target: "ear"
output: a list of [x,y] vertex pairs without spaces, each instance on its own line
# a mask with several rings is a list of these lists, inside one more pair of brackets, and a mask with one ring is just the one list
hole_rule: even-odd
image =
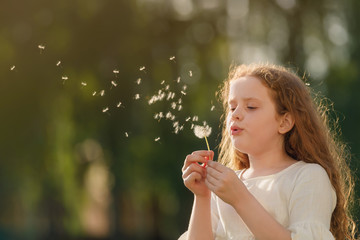
[[288,112],[286,113],[280,117],[280,122],[279,126],[278,131],[280,134],[284,134],[290,131],[293,127],[295,123],[293,116]]

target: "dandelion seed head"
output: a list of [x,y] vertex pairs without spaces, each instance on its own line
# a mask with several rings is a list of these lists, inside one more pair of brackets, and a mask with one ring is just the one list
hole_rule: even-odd
[[196,137],[201,138],[207,137],[210,136],[212,129],[212,128],[207,125],[202,125],[204,126],[198,125],[194,125],[194,133]]

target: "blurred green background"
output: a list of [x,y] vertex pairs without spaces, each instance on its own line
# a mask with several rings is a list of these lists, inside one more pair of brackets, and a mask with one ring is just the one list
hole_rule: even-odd
[[[359,70],[360,48],[360,2],[356,0],[302,0],[79,0],[32,0],[2,0],[0,6],[0,239],[176,239],[187,227],[192,205],[192,194],[182,185],[181,168],[185,156],[194,150],[206,148],[204,140],[196,138],[185,119],[191,116],[199,116],[199,122],[206,121],[214,130],[209,138],[211,148],[215,149],[220,140],[219,119],[222,111],[214,93],[225,78],[231,63],[270,62],[285,65],[306,76],[314,89],[332,100],[343,132],[341,139],[350,145],[352,155],[351,166],[355,176],[359,171],[360,135],[360,75]],[[174,100],[165,100],[149,105],[149,98],[167,85],[176,93]],[[177,133],[172,121],[153,119],[156,113],[170,111],[184,128]],[[171,109],[171,102],[180,99],[183,110]],[[360,182],[358,182],[356,199],[359,199]],[[358,218],[360,211],[356,207],[353,214]],[[134,99],[137,93],[141,99]]]

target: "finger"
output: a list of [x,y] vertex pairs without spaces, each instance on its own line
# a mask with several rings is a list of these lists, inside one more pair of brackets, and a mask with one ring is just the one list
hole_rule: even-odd
[[195,151],[191,154],[196,154],[204,157],[208,157],[208,161],[210,159],[213,159],[214,155],[214,153],[211,149],[210,151],[206,150],[197,150],[199,151]]
[[200,181],[202,178],[200,174],[196,172],[194,172],[192,173],[184,179],[184,183],[186,187],[191,186],[191,184],[197,181]]
[[215,191],[215,185],[212,183],[206,178],[205,181],[205,183],[209,190],[213,192]]
[[221,173],[227,171],[228,169],[228,168],[221,164],[217,162],[215,162],[211,160],[208,161],[208,166],[217,171]]
[[222,174],[224,173],[220,172],[214,168],[209,165],[208,164],[207,171],[207,176],[210,176],[216,179],[217,180],[221,179],[222,178]]
[[183,173],[182,178],[186,178],[188,176],[193,172],[197,172],[198,173],[202,175],[200,176],[206,177],[206,170],[199,165],[197,164],[192,164],[187,168],[183,171]]
[[218,181],[219,180],[214,177],[208,174],[206,176],[206,180],[213,185],[216,186],[218,182]]
[[200,163],[205,163],[207,161],[204,156],[201,155],[194,152],[194,153],[191,154],[186,156],[182,170],[184,171],[190,164],[195,163],[202,162]]

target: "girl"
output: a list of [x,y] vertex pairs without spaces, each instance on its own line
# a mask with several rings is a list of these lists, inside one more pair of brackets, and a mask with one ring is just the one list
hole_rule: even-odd
[[[185,186],[194,193],[194,202],[188,230],[180,239],[228,239],[251,240],[255,239],[332,240],[355,239],[355,225],[348,211],[353,184],[349,169],[346,164],[344,146],[337,142],[331,133],[326,116],[327,108],[321,105],[316,107],[311,97],[309,90],[299,77],[284,67],[263,64],[254,64],[250,65],[241,65],[232,69],[220,93],[225,108],[222,140],[220,144],[219,162],[210,161],[214,155],[212,151],[196,151],[186,157],[182,171]],[[206,168],[198,164],[207,162]]]

